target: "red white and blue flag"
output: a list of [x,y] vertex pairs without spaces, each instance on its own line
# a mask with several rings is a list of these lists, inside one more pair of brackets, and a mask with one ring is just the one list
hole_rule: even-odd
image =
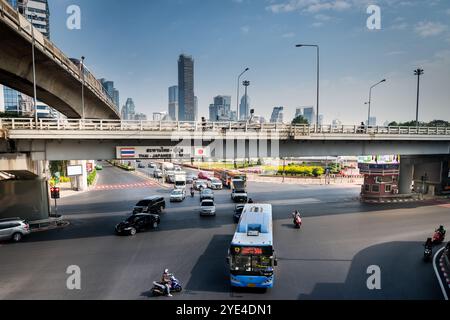
[[121,148],[120,151],[121,158],[134,158],[135,156],[135,148]]

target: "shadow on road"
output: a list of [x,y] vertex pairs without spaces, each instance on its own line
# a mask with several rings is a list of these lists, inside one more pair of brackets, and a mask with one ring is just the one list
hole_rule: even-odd
[[232,235],[214,235],[204,253],[199,258],[192,270],[190,279],[186,286],[186,290],[192,291],[213,292],[229,292],[230,289],[229,284],[229,273],[226,262],[227,253],[232,239]]
[[[420,300],[425,299],[442,300],[442,295],[439,286],[435,276],[432,263],[423,261],[423,243],[417,242],[389,242],[369,247],[359,252],[352,261],[345,283],[321,283],[317,284],[311,294],[302,294],[297,297],[301,300],[312,299],[330,300],[332,299],[345,300]],[[367,274],[368,266],[380,266],[381,272],[381,290],[369,290],[367,286],[367,280],[373,273]]]

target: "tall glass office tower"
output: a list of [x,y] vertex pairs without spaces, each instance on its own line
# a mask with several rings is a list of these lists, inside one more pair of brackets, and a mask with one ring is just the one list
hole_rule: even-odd
[[178,121],[195,121],[196,117],[195,106],[194,83],[194,62],[192,57],[183,54],[179,56],[178,65],[178,96],[179,100],[178,117]]

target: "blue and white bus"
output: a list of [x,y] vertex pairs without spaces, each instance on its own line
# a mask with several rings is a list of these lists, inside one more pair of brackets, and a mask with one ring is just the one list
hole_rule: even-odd
[[277,263],[274,253],[272,226],[272,206],[269,204],[246,204],[244,208],[238,225],[229,249],[228,256],[228,261],[230,269],[230,278],[232,287],[272,288],[274,281],[274,267]]

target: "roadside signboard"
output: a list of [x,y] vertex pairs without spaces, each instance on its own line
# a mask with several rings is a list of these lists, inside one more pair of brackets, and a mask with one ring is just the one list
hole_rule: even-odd
[[368,156],[359,156],[358,159],[358,163],[369,164],[399,164],[400,162],[400,155],[372,155]]
[[67,172],[69,177],[80,176],[83,174],[83,169],[82,165],[75,165],[71,166],[67,166]]
[[151,146],[147,147],[116,147],[116,159],[127,159],[131,160],[136,159],[181,159],[185,158],[189,159],[192,155],[192,147],[170,146]]

